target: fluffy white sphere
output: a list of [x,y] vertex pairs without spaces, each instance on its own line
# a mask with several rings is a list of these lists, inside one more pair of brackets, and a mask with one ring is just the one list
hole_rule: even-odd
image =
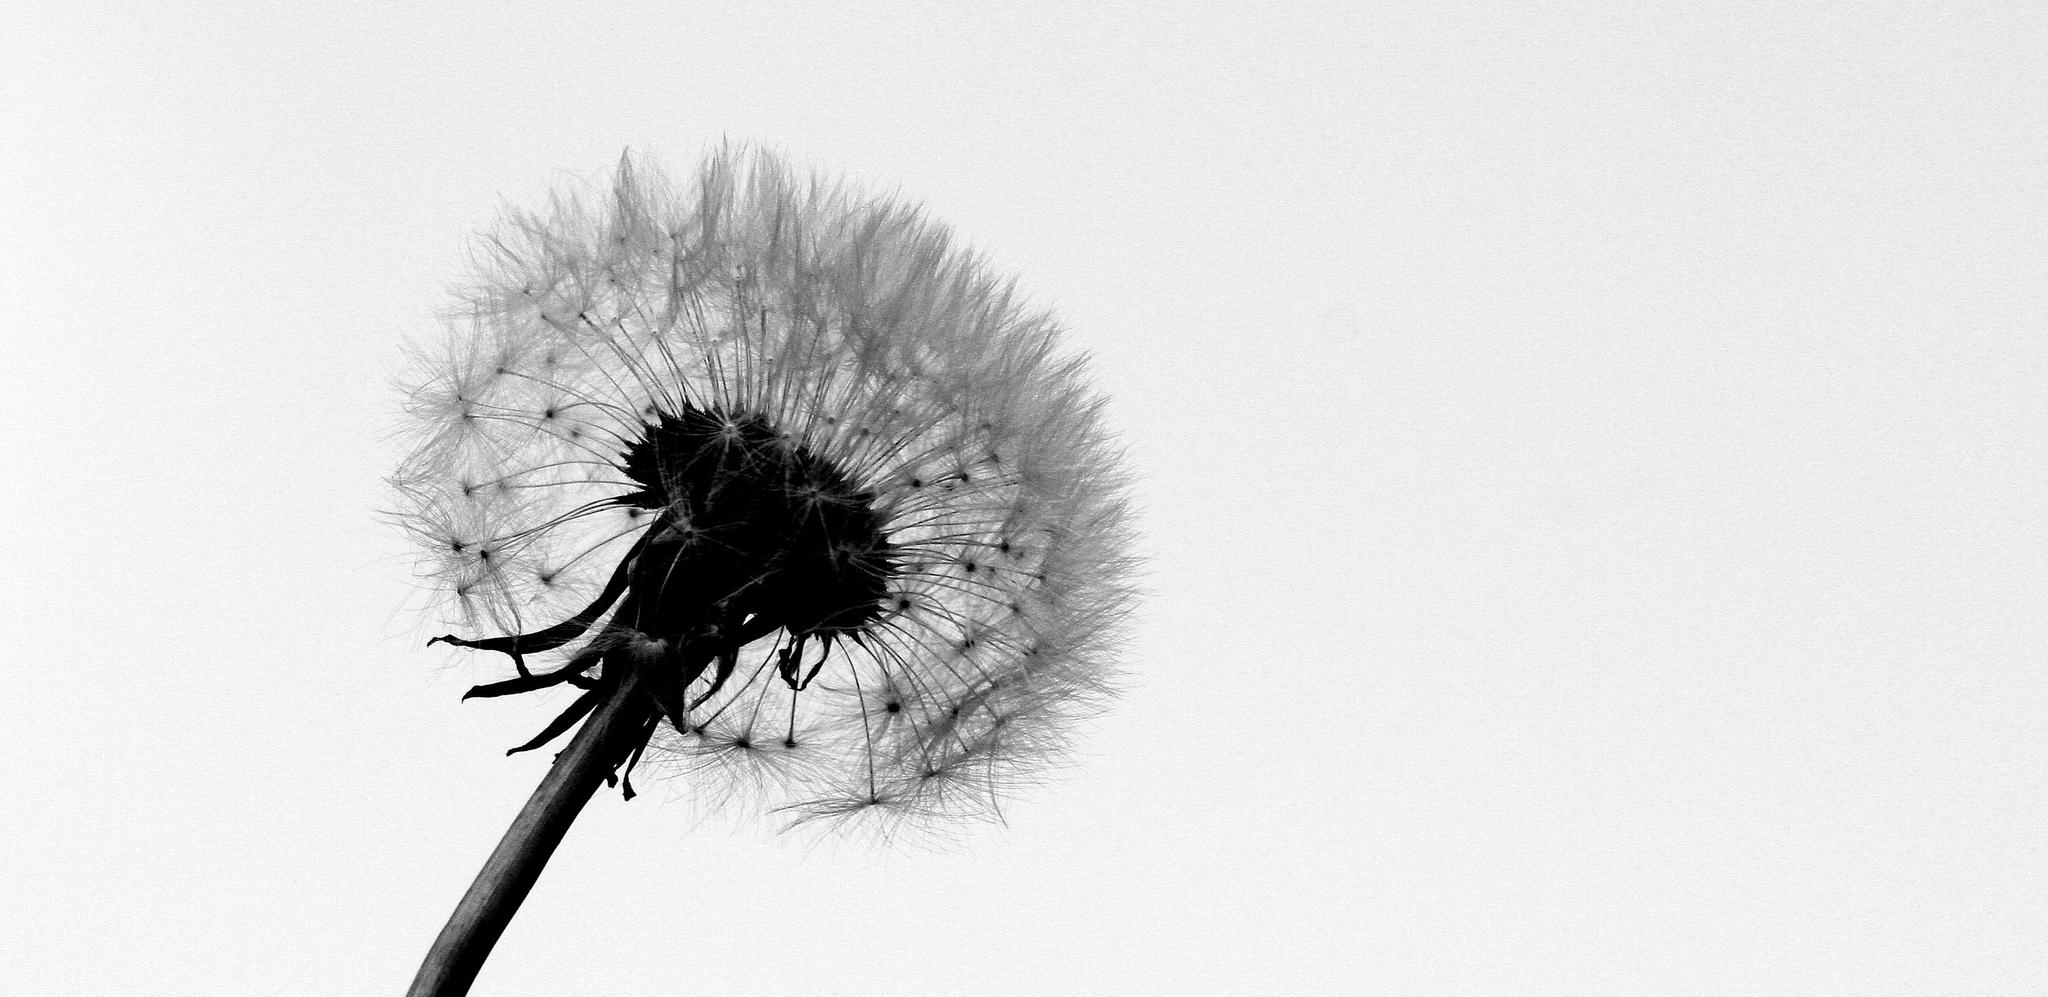
[[[913,207],[795,174],[767,153],[729,149],[711,155],[688,184],[673,185],[629,156],[602,197],[555,196],[548,211],[514,214],[484,240],[480,270],[439,348],[421,351],[407,409],[418,434],[394,480],[426,581],[460,626],[509,636],[456,643],[542,649],[514,656],[520,670],[591,687],[626,661],[654,686],[680,683],[661,711],[648,759],[679,762],[708,801],[743,799],[807,820],[993,817],[1005,790],[1058,757],[1073,720],[1099,707],[1131,596],[1129,541],[1118,461],[1078,359],[1060,352],[1049,316],[1021,306],[1007,285]],[[742,525],[782,524],[783,546],[729,546],[760,568],[680,609],[648,592],[737,530],[732,495],[775,514],[749,512]],[[685,469],[656,428],[695,418],[705,453],[720,439],[749,442]],[[838,587],[790,583],[797,557],[848,563]],[[747,599],[764,591],[850,603],[811,607],[799,618]],[[661,672],[693,640],[732,644],[679,676]],[[535,637],[587,615],[559,647]],[[806,509],[859,507],[811,522]],[[705,507],[725,495],[728,512],[715,518]]]

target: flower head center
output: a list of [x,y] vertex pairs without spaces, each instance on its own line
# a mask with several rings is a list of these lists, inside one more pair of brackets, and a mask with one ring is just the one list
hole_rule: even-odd
[[678,412],[662,412],[644,424],[640,439],[628,448],[620,467],[639,488],[618,500],[690,528],[685,531],[655,531],[632,570],[634,589],[657,619],[668,616],[678,623],[703,616],[710,607],[800,636],[840,636],[858,632],[878,619],[894,561],[872,493],[857,488],[838,465],[783,435],[762,415],[685,406]]

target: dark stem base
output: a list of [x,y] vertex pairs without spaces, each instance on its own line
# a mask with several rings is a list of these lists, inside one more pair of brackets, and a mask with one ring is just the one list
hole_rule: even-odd
[[657,708],[629,674],[585,722],[513,822],[436,939],[407,993],[413,997],[453,997],[468,993],[484,961],[584,805],[643,738]]

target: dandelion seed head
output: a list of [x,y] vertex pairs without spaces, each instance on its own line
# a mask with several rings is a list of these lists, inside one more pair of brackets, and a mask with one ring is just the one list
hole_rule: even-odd
[[661,708],[647,735],[650,768],[677,770],[701,802],[766,809],[795,824],[890,827],[999,816],[1002,797],[1062,755],[1074,722],[1098,709],[1111,687],[1113,652],[1132,598],[1122,475],[1079,361],[1060,353],[1056,325],[914,208],[793,172],[768,153],[728,149],[712,154],[687,184],[675,184],[628,156],[600,196],[555,195],[544,211],[514,213],[479,243],[477,276],[462,291],[444,343],[420,352],[405,408],[416,433],[394,480],[402,526],[418,545],[421,581],[442,595],[452,623],[505,635],[447,642],[509,653],[530,683],[634,674]]

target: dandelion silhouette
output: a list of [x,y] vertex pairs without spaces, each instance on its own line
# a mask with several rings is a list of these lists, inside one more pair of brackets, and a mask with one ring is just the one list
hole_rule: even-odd
[[755,800],[790,825],[863,826],[883,832],[1000,815],[1000,796],[1059,756],[1072,722],[1100,705],[1130,588],[1121,474],[1078,360],[1058,353],[1055,327],[912,207],[793,173],[768,153],[727,149],[712,155],[681,188],[626,156],[604,197],[556,196],[547,212],[514,214],[490,237],[447,346],[422,355],[408,406],[419,440],[395,476],[402,525],[420,543],[424,579],[473,634],[430,641],[506,655],[510,668],[467,694],[492,698],[570,685],[581,694],[518,752],[542,747],[582,725],[473,885],[416,978],[413,993],[462,993],[582,804],[606,781],[633,797],[632,771],[650,751],[675,761],[704,800]]

